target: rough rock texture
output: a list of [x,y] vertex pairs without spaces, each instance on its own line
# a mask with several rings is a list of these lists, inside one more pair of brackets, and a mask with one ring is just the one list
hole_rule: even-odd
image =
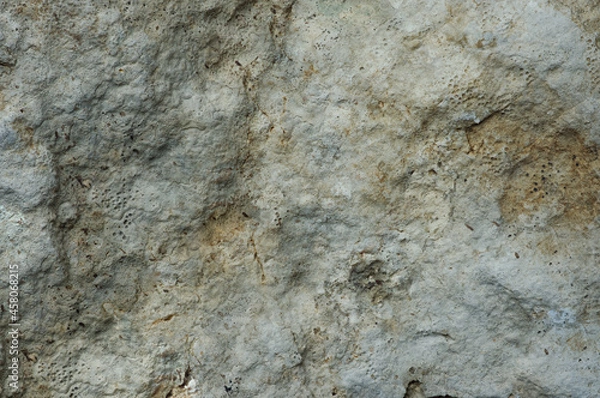
[[[99,1],[0,1],[0,249],[5,276],[8,263],[19,263],[21,274],[22,388],[15,392],[7,386],[6,339],[2,340],[1,370],[3,397],[387,397],[518,398],[600,396],[600,157],[600,6],[594,0],[506,1],[413,0]],[[0,288],[5,303],[9,284],[3,275]],[[9,324],[4,306],[0,321]]]

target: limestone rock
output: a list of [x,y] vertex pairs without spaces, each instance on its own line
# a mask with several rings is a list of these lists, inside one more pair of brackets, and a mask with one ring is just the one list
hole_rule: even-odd
[[[590,0],[519,1],[301,0],[15,2],[0,2],[0,248],[4,264],[20,265],[21,387],[15,391],[8,384],[6,341],[2,340],[2,395],[9,397],[407,397],[516,398],[600,396],[600,229],[600,45],[597,37],[600,9]],[[0,294],[8,298],[8,280],[2,277]],[[0,320],[7,326],[9,315],[3,306]]]

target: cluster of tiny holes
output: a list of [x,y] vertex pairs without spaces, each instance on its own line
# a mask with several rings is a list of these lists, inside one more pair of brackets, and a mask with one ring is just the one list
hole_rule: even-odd
[[592,88],[595,92],[595,94],[600,94],[600,64],[598,58],[598,54],[600,47],[600,37],[591,38],[591,37],[586,40],[583,35],[581,39],[586,41],[586,62],[590,79],[590,83],[588,87]]
[[[511,94],[509,92],[501,93],[494,92],[490,95],[489,90],[480,88],[485,86],[485,81],[498,81],[498,79],[509,83],[523,82],[523,85],[528,84],[534,79],[527,69],[527,61],[522,61],[523,66],[519,66],[517,71],[514,69],[507,69],[502,76],[486,76],[484,75],[477,79],[465,81],[465,77],[470,75],[470,67],[466,64],[462,74],[456,74],[447,80],[443,77],[440,79],[445,83],[448,90],[448,94],[445,99],[451,109],[456,110],[469,111],[475,109],[486,109],[490,112],[498,112],[502,114],[510,113]],[[513,60],[516,66],[518,60]],[[476,115],[480,117],[485,117],[485,115]]]
[[68,398],[78,398],[79,396],[79,389],[80,389],[79,385],[76,384],[71,386],[67,394]]
[[62,287],[54,287],[47,285],[48,291],[54,290],[53,294],[49,295],[50,299],[54,305],[68,306],[67,312],[71,314],[69,317],[69,323],[66,324],[66,331],[68,335],[73,335],[76,331],[81,330],[86,326],[80,319],[80,315],[79,305],[77,297],[72,294],[72,287],[69,285]]
[[101,206],[106,214],[111,214],[116,215],[119,220],[112,234],[113,237],[118,238],[124,241],[127,240],[126,230],[130,228],[135,219],[135,211],[131,208],[130,204],[141,196],[139,189],[135,189],[123,179],[120,188],[116,190],[110,187],[100,190],[93,188],[90,199]]
[[81,374],[85,371],[89,372],[90,368],[85,362],[79,361],[76,366],[71,365],[75,360],[71,351],[66,353],[49,362],[43,361],[38,361],[35,365],[35,374],[42,379],[50,384],[51,388],[56,391],[64,391],[67,386],[69,386],[65,397],[72,398],[79,398],[80,385],[72,380]]

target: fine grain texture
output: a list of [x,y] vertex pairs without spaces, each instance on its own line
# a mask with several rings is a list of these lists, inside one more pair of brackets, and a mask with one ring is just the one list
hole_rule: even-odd
[[[20,389],[8,386],[8,337],[0,340],[0,396],[15,398],[135,398],[321,397],[488,398],[587,398],[600,397],[600,5],[594,0],[371,0],[130,0],[0,1],[0,236],[2,304],[8,299],[7,264],[20,265]],[[10,320],[4,304],[0,317],[3,336]]]

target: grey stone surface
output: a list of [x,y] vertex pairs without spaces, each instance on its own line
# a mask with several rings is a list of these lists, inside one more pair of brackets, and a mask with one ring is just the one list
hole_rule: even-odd
[[[592,0],[506,1],[409,0],[47,1],[16,2],[0,0],[0,250],[3,267],[20,264],[22,388],[14,392],[7,384],[6,340],[2,340],[2,395],[9,397],[391,397],[516,398],[600,396],[600,200],[600,39],[600,10]],[[0,291],[5,302],[9,282],[2,277]],[[9,314],[3,306],[0,321],[7,326]]]

